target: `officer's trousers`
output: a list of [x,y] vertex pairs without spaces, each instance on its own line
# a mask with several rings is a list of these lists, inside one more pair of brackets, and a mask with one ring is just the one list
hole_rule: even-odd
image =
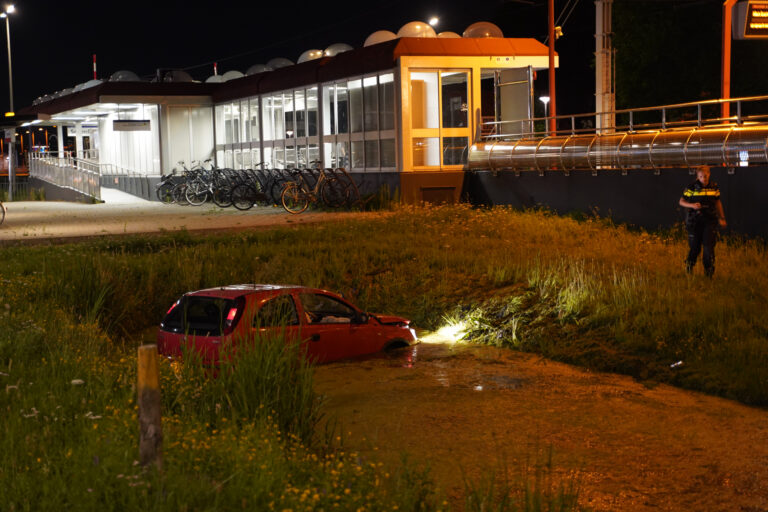
[[700,220],[687,226],[689,247],[689,252],[686,261],[686,267],[688,272],[692,272],[699,255],[703,249],[702,262],[707,276],[712,276],[715,268],[715,247],[717,239],[717,223]]

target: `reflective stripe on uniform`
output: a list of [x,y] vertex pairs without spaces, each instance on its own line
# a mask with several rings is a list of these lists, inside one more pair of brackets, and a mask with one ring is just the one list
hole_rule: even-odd
[[703,196],[720,197],[720,191],[716,189],[712,190],[704,190],[694,191],[687,188],[684,192],[685,197],[699,196]]

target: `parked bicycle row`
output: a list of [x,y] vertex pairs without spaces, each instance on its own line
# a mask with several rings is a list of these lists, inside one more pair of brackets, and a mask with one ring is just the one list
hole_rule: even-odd
[[353,180],[343,168],[271,169],[262,168],[235,170],[196,166],[185,170],[179,175],[174,172],[163,176],[156,189],[157,198],[164,203],[186,204],[198,206],[210,201],[223,208],[232,206],[240,210],[247,210],[256,206],[282,205],[289,213],[301,213],[311,205],[318,203],[330,208],[350,207],[360,202],[360,194]]

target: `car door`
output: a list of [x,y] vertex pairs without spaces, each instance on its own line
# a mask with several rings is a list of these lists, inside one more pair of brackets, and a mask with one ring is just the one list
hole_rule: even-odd
[[323,293],[308,292],[298,294],[301,308],[302,338],[306,343],[308,355],[316,362],[326,362],[375,352],[381,349],[382,342],[381,335],[373,328],[369,319],[361,315],[358,310],[339,298]]
[[288,292],[264,300],[256,305],[256,310],[253,316],[251,327],[253,334],[262,338],[278,340],[286,342],[295,342],[299,337],[300,324],[298,312],[293,298]]

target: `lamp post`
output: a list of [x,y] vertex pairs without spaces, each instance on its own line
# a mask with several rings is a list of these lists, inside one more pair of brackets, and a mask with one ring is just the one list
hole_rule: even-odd
[[548,122],[548,105],[550,101],[550,96],[542,96],[538,98],[544,105],[544,107],[545,127],[547,128],[547,135],[549,135],[550,129]]
[[[15,12],[15,6],[9,3],[1,14],[0,12],[0,17],[5,19],[7,42],[9,81],[9,110],[4,116],[11,117],[15,116],[13,100],[13,91],[12,70],[9,14]],[[9,147],[8,170],[9,183],[8,196],[9,201],[13,199],[13,191],[15,179],[15,164],[14,160],[15,152],[15,132],[10,139]]]

